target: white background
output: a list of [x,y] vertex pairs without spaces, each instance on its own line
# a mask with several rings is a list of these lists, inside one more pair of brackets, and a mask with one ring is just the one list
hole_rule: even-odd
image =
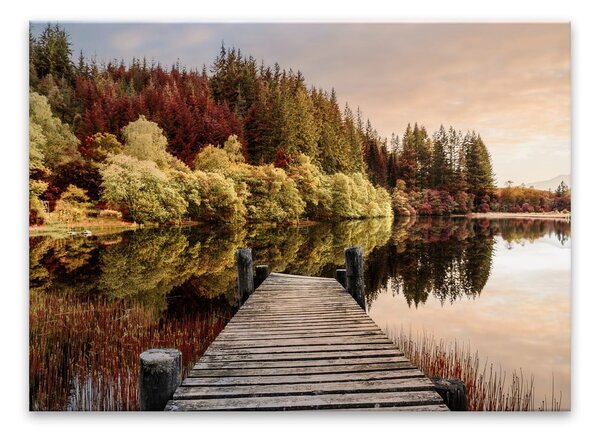
[[[286,6],[284,1],[188,1],[138,2],[122,0],[104,0],[96,2],[43,1],[3,2],[2,42],[0,55],[2,130],[0,136],[2,245],[0,268],[5,280],[0,288],[2,333],[0,389],[3,435],[83,436],[87,437],[152,435],[169,437],[204,436],[316,436],[454,436],[527,436],[531,437],[574,436],[595,434],[594,417],[599,415],[598,378],[600,367],[596,361],[599,329],[597,311],[600,291],[594,274],[600,271],[600,258],[596,255],[598,240],[596,206],[600,201],[598,192],[600,139],[593,135],[599,131],[598,48],[600,23],[592,2],[503,0],[499,1],[449,1],[415,0],[409,3],[373,0],[358,2],[349,1],[303,0]],[[444,416],[402,413],[335,413],[331,412],[164,415],[144,413],[28,413],[28,299],[27,160],[28,20],[43,21],[167,21],[171,22],[242,21],[252,22],[287,21],[352,21],[356,22],[407,21],[572,21],[573,130],[572,173],[573,196],[572,383],[572,412],[555,414],[541,413],[452,413]]]

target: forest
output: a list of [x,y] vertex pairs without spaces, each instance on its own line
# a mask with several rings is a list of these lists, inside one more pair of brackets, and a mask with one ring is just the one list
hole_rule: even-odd
[[570,191],[565,186],[552,192],[521,188],[496,189],[490,154],[481,136],[475,131],[462,132],[444,125],[430,135],[422,124],[409,124],[401,135],[383,139],[362,112],[339,104],[335,90],[326,91],[306,84],[302,73],[275,66],[267,66],[233,48],[223,47],[210,66],[191,70],[177,63],[169,68],[145,59],[99,63],[93,58],[88,61],[82,52],[75,62],[68,33],[58,25],[49,24],[38,37],[29,36],[29,134],[30,142],[29,179],[30,226],[48,223],[76,224],[85,218],[165,224],[187,221],[230,223],[355,219],[401,215],[446,215],[496,211],[545,211],[570,209]]

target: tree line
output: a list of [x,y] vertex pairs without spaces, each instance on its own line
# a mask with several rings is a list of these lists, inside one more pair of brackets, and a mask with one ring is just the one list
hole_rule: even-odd
[[[354,218],[390,215],[393,202],[395,214],[443,214],[485,209],[486,199],[495,188],[490,156],[481,136],[474,132],[463,133],[443,126],[430,137],[423,126],[408,125],[403,137],[382,138],[358,108],[354,112],[347,104],[341,109],[334,89],[327,91],[306,85],[302,72],[282,69],[278,64],[267,66],[235,49],[222,47],[211,66],[197,70],[176,64],[168,68],[145,59],[98,64],[93,57],[89,62],[81,52],[74,63],[68,33],[58,25],[48,25],[37,38],[30,33],[30,174],[31,222],[39,223],[68,190],[67,198],[106,208],[117,207],[127,219],[161,222],[187,217],[221,219],[233,214],[234,218],[281,221],[303,218]],[[157,177],[149,187],[164,186],[142,200],[115,196],[116,165],[126,173]],[[226,168],[198,167],[198,162],[210,154],[225,160],[226,144],[230,144]],[[213,191],[232,201],[227,207],[210,205]],[[183,201],[175,205],[159,207],[167,198],[176,199],[175,191]],[[204,203],[189,199],[192,185]],[[146,206],[145,211],[164,211],[154,214],[139,213],[138,203]],[[119,184],[131,184],[129,192],[135,193],[135,182],[122,179]],[[84,189],[87,201],[71,192]],[[277,202],[277,206],[259,206],[262,201]],[[150,169],[154,164],[163,176]],[[177,187],[168,193],[167,186]]]

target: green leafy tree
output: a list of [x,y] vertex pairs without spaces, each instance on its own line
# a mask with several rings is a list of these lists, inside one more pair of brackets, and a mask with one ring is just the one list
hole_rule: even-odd
[[246,186],[249,193],[246,203],[249,220],[259,222],[285,222],[297,220],[304,212],[305,204],[293,180],[281,169],[276,168],[272,165],[254,166],[245,165],[237,174],[235,179]]
[[288,166],[287,172],[290,178],[294,181],[302,199],[306,202],[305,214],[309,217],[315,218],[319,216],[319,205],[324,203],[327,189],[324,184],[324,176],[320,170],[313,162],[309,156],[301,154]]
[[103,162],[110,154],[120,154],[123,150],[123,145],[120,143],[115,135],[108,133],[97,133],[88,137],[80,149],[80,151],[83,157],[95,162]]
[[35,92],[30,92],[29,97],[29,104],[30,140],[34,150],[33,153],[37,164],[43,162],[45,166],[51,169],[63,164],[80,159],[80,155],[77,148],[79,142],[72,132],[69,126],[61,122],[59,118],[53,116],[52,111],[48,103],[47,98]]
[[123,154],[137,158],[139,160],[148,160],[157,164],[159,168],[164,169],[167,167],[172,157],[166,152],[167,144],[167,139],[164,134],[162,129],[155,123],[147,120],[145,116],[141,116],[135,121],[130,123],[122,129],[123,138],[125,139],[125,144],[123,148]]
[[131,156],[120,154],[109,157],[101,169],[103,193],[103,198],[110,203],[120,206],[132,220],[139,223],[156,222],[162,223],[179,220],[186,212],[188,206],[186,201],[178,191],[176,186],[154,161],[140,160]]

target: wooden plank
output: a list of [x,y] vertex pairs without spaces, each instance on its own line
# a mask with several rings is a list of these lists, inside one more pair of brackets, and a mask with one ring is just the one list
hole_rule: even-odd
[[235,349],[250,348],[273,347],[314,346],[340,345],[346,345],[381,344],[393,346],[392,342],[383,335],[379,336],[357,336],[331,337],[300,339],[292,339],[288,340],[284,339],[269,339],[249,341],[239,341],[233,344],[216,339],[211,346],[222,349]]
[[433,404],[435,405],[410,406],[390,406],[392,407],[384,406],[386,407],[381,406],[368,408],[358,408],[348,407],[341,410],[348,411],[376,411],[380,412],[385,411],[408,411],[431,412],[447,412],[449,411],[448,407],[444,404]]
[[286,361],[272,361],[268,360],[260,361],[249,361],[237,362],[218,360],[201,360],[192,368],[195,370],[208,369],[255,369],[278,368],[303,367],[316,367],[340,365],[379,364],[387,363],[392,364],[410,364],[409,360],[402,356],[394,356],[390,357],[378,357],[335,359],[292,360]]
[[276,274],[271,274],[250,297],[208,348],[179,388],[166,410],[278,410],[301,409],[336,409],[445,410],[441,397],[435,391],[431,381],[407,359],[335,279]]
[[268,354],[261,353],[245,354],[221,354],[217,355],[205,354],[200,360],[200,362],[218,361],[223,362],[229,361],[234,362],[259,361],[266,360],[276,361],[297,360],[326,359],[341,359],[354,358],[359,359],[368,358],[391,357],[405,357],[404,354],[400,353],[397,350],[390,349],[386,350],[353,351],[315,352],[311,352]]
[[380,331],[374,330],[343,329],[336,331],[316,331],[304,333],[300,332],[296,332],[284,334],[274,332],[268,333],[255,332],[251,333],[246,333],[237,331],[223,334],[218,337],[219,342],[225,340],[229,342],[258,340],[271,339],[305,339],[340,336],[367,336],[382,335]]
[[296,318],[278,319],[265,319],[257,318],[254,324],[251,320],[246,320],[242,319],[238,320],[232,320],[228,325],[234,326],[248,324],[253,325],[270,324],[270,323],[283,325],[298,324],[304,323],[304,326],[314,323],[322,323],[326,322],[335,323],[357,324],[365,321],[364,319],[348,316],[349,317],[316,318],[308,318],[304,319],[300,317]]
[[304,281],[308,279],[316,281],[318,280],[327,282],[332,280],[332,278],[326,277],[311,276],[309,277],[301,275],[290,274],[280,273],[272,273],[269,277],[269,279],[274,280],[276,280],[280,278],[287,278],[298,279]]
[[251,322],[256,321],[265,322],[273,321],[277,322],[294,321],[294,322],[301,321],[321,321],[326,320],[333,321],[337,321],[341,320],[346,321],[357,321],[364,320],[363,315],[357,313],[347,312],[333,312],[330,314],[325,313],[311,314],[305,314],[293,312],[295,313],[281,315],[275,314],[245,315],[235,316],[235,322]]
[[331,325],[333,326],[317,327],[310,326],[306,329],[303,325],[296,328],[289,328],[284,330],[280,329],[271,329],[267,328],[259,330],[250,328],[243,329],[233,328],[234,327],[222,332],[217,336],[224,336],[245,334],[250,335],[261,335],[268,336],[272,335],[299,334],[322,333],[329,333],[333,334],[351,332],[356,332],[373,331],[382,334],[381,330],[376,325],[360,326],[347,326]]
[[[301,328],[307,328],[305,327],[315,328],[334,327],[338,328],[343,327],[349,328],[360,327],[375,327],[379,328],[372,320],[364,319],[361,321],[353,322],[351,325],[340,321],[326,322],[322,322],[311,324],[303,324],[298,322],[286,323],[282,321],[275,324],[268,324],[264,323],[258,324],[253,324],[249,321],[241,321],[239,322],[231,320],[224,330],[231,330],[239,327],[246,330],[254,326],[258,326],[262,329],[267,329],[272,326],[274,330],[281,330],[286,328],[286,327],[297,330]],[[268,327],[261,327],[266,326]]]
[[317,409],[342,409],[348,407],[370,407],[440,405],[440,397],[434,392],[428,391],[387,392],[356,394],[352,393],[338,394],[326,394],[299,396],[240,397],[233,398],[217,399],[173,400],[168,403],[166,410],[172,411],[183,410],[276,410]]
[[268,385],[225,386],[221,387],[209,386],[181,386],[172,397],[176,399],[215,398],[250,396],[258,397],[265,396],[290,395],[306,395],[329,394],[375,392],[412,391],[435,390],[430,380],[426,378],[408,379],[368,380],[352,382],[301,383],[294,384]]
[[[296,331],[301,330],[305,326],[299,323],[286,324],[282,323],[275,324],[245,325],[232,325],[229,331],[238,331],[242,332],[247,331],[253,331],[263,330],[283,332]],[[336,329],[352,329],[354,328],[375,329],[372,324],[358,324],[336,323],[320,323],[313,326],[316,328],[325,329],[329,328]]]
[[246,369],[234,368],[206,369],[193,369],[187,374],[191,377],[210,377],[273,376],[296,375],[307,375],[334,374],[358,372],[390,370],[415,369],[414,365],[407,361],[399,362],[370,364],[348,365],[325,366],[319,367],[309,367],[297,366],[281,368]]
[[364,315],[364,311],[353,306],[347,305],[334,305],[318,307],[315,305],[307,308],[304,302],[297,307],[287,306],[281,307],[278,303],[278,306],[274,307],[252,305],[245,308],[244,307],[237,312],[236,316],[241,315],[250,315],[259,316],[265,313],[277,315],[279,314],[283,315],[296,314],[308,315],[313,314],[327,314],[331,312],[340,313],[349,313],[361,315]]
[[263,376],[231,376],[209,377],[188,377],[183,381],[182,386],[231,386],[254,385],[281,384],[312,383],[337,382],[353,382],[367,380],[406,379],[420,378],[424,376],[422,372],[416,369],[408,369],[380,371],[365,371],[354,373],[301,375],[271,376],[267,375]]
[[242,354],[252,354],[256,353],[269,354],[292,353],[324,352],[373,351],[398,351],[394,345],[390,344],[373,344],[325,345],[276,346],[262,347],[253,347],[226,349],[216,348],[211,344],[205,352],[205,354],[233,354],[237,355]]
[[282,325],[299,325],[306,327],[315,324],[321,324],[325,323],[343,325],[348,327],[352,327],[363,321],[349,317],[347,318],[333,318],[305,319],[305,320],[293,318],[283,319],[263,319],[259,318],[253,323],[251,319],[248,320],[242,319],[230,322],[230,327],[240,327],[244,325],[249,326],[262,326],[264,327]]

